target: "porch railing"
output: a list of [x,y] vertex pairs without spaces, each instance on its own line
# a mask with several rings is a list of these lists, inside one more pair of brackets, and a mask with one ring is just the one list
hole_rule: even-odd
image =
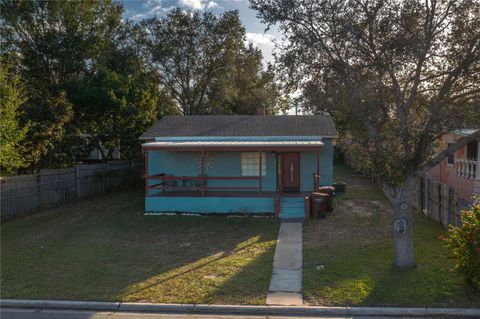
[[478,173],[479,167],[478,161],[474,160],[466,159],[455,160],[456,171],[458,177],[466,179],[474,179],[478,177],[479,171]]
[[[160,174],[148,176],[148,180],[154,180],[159,182],[152,185],[148,185],[147,190],[158,190],[163,192],[174,191],[182,192],[189,191],[194,192],[196,191],[202,194],[207,191],[257,191],[261,192],[261,176],[200,176],[178,176]],[[226,180],[230,181],[237,180],[254,180],[258,181],[258,186],[208,186],[207,182],[214,180]]]

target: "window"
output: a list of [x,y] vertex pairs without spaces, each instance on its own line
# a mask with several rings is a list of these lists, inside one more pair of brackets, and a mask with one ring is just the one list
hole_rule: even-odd
[[467,144],[466,151],[467,155],[467,159],[475,161],[479,160],[478,159],[478,147],[479,143],[476,141],[472,141]]
[[[455,155],[454,153],[452,154],[448,154],[447,161],[447,165],[449,166],[453,166],[454,164],[454,159]],[[448,143],[448,146],[446,147],[449,147],[454,143]]]
[[[241,152],[241,176],[259,176],[259,152]],[[262,176],[266,176],[266,153],[262,151]]]

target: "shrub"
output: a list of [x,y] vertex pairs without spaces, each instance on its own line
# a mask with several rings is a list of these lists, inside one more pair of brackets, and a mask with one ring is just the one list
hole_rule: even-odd
[[462,225],[459,227],[449,226],[447,237],[443,239],[447,247],[448,247],[452,250],[453,256],[456,260],[456,266],[459,271],[463,273],[468,284],[470,284],[476,291],[480,291],[480,196],[474,199],[474,203],[469,211],[463,211],[461,217]]

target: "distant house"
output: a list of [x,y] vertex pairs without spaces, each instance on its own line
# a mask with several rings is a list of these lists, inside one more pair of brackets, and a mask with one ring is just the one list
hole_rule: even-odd
[[[106,159],[105,157],[108,155],[109,151],[102,143],[100,140],[97,147],[95,145],[86,158],[82,158],[82,160],[84,160],[94,162],[105,161]],[[109,159],[115,160],[116,159],[120,159],[121,157],[120,148],[118,145],[112,152],[111,156]],[[82,133],[81,137],[86,139],[90,142],[88,143],[93,143],[94,139],[92,135],[93,134]]]
[[[100,142],[98,147],[93,148],[93,149],[90,153],[87,158],[87,160],[96,161],[103,161],[105,160],[104,155],[108,154],[109,150],[103,146],[104,145]],[[120,152],[120,148],[118,147],[113,150],[111,157],[111,159],[120,159],[121,157]]]
[[[433,180],[453,186],[457,191],[460,204],[465,206],[472,202],[472,197],[475,193],[480,195],[480,140],[474,140],[458,150],[454,154],[432,169],[427,173]],[[441,141],[441,146],[443,149],[468,135],[473,134],[477,129],[458,129],[442,136]]]
[[248,115],[246,116],[165,116],[141,136],[146,160],[146,185],[145,212],[235,213],[270,213],[283,218],[304,217],[304,198],[320,185],[331,185],[333,172],[333,151],[332,142],[338,135],[330,115],[296,116],[270,116]]

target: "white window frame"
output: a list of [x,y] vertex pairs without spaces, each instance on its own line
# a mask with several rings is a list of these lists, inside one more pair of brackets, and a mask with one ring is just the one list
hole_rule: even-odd
[[[241,176],[259,176],[260,173],[259,168],[259,156],[260,152],[241,152]],[[266,153],[261,151],[262,157],[262,176],[266,176]]]

